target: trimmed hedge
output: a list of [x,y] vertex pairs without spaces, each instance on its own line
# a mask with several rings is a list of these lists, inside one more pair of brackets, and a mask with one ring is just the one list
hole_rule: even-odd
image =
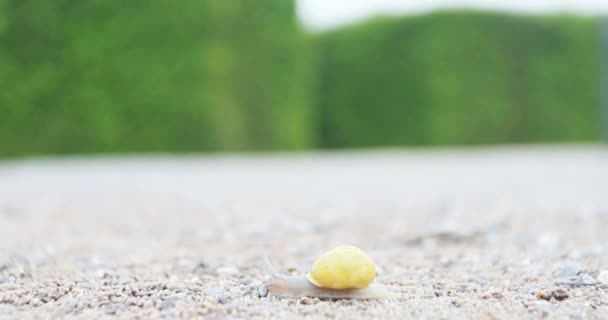
[[296,26],[293,2],[280,0],[242,1],[207,0],[159,1],[129,0],[95,0],[83,1],[61,0],[8,0],[0,2],[0,130],[0,156],[65,153],[144,151],[182,151],[304,148],[313,145],[311,109],[307,103],[300,81],[304,68],[297,60],[302,36]]
[[321,60],[319,74],[322,82],[317,96],[323,117],[321,129],[324,147],[348,147],[401,145],[478,144],[512,142],[597,140],[599,132],[597,116],[598,77],[598,39],[596,22],[591,19],[565,16],[551,17],[514,16],[504,14],[465,12],[440,12],[424,16],[376,19],[366,23],[321,35],[317,39]]
[[0,156],[106,152],[264,150],[337,147],[467,144],[540,141],[585,141],[598,139],[597,99],[599,92],[598,22],[589,18],[564,16],[552,17],[515,16],[495,13],[442,12],[421,16],[377,19],[321,35],[308,35],[296,27],[293,1],[275,0],[243,1],[208,0],[156,1],[85,0],[6,0],[0,4]]

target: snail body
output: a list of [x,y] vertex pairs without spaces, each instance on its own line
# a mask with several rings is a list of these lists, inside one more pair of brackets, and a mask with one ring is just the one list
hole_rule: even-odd
[[270,293],[281,296],[296,297],[301,297],[305,296],[323,298],[379,299],[398,298],[397,294],[390,291],[381,286],[369,286],[375,276],[376,267],[371,258],[360,249],[353,246],[339,246],[319,257],[313,265],[310,272],[305,276],[291,276],[274,273],[272,278],[266,285]]
[[311,297],[335,299],[394,299],[400,297],[397,293],[390,291],[382,286],[374,285],[359,289],[333,289],[320,287],[311,283],[306,276],[298,276],[274,275],[272,279],[265,286],[271,294],[286,297]]

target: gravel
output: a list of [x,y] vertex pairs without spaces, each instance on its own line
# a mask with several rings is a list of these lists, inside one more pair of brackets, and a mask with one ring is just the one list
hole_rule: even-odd
[[[608,234],[604,231],[608,221],[608,150],[597,146],[528,147],[419,150],[287,155],[271,155],[33,159],[0,162],[0,319],[76,318],[139,319],[205,318],[210,319],[422,319],[605,319],[608,312]],[[325,300],[314,298],[282,298],[269,293],[264,285],[273,272],[305,275],[317,255],[339,244],[354,244],[365,250],[378,265],[377,281],[400,295],[399,299],[374,301]]]

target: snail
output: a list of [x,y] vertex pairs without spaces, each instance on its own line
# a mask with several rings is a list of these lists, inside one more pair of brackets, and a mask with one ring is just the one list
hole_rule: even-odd
[[337,299],[341,298],[356,299],[380,299],[397,298],[398,294],[390,291],[379,285],[370,285],[375,276],[376,268],[374,263],[368,255],[360,249],[354,246],[344,245],[335,248],[320,256],[314,263],[309,273],[304,276],[291,276],[273,272],[271,280],[266,285],[269,292],[274,295],[292,297],[305,297],[332,298]]

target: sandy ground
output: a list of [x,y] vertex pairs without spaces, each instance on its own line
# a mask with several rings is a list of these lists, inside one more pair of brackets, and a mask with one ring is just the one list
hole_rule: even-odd
[[[596,146],[557,146],[549,147],[527,147],[251,156],[211,156],[42,159],[0,162],[0,318],[14,319],[81,318],[124,318],[287,319],[294,318],[329,319],[608,319],[608,149]],[[370,301],[267,296],[263,283],[271,276],[263,264],[266,256],[278,271],[291,274],[305,274],[317,255],[339,244],[355,244],[369,253],[378,266],[377,282],[400,294],[398,299]]]

